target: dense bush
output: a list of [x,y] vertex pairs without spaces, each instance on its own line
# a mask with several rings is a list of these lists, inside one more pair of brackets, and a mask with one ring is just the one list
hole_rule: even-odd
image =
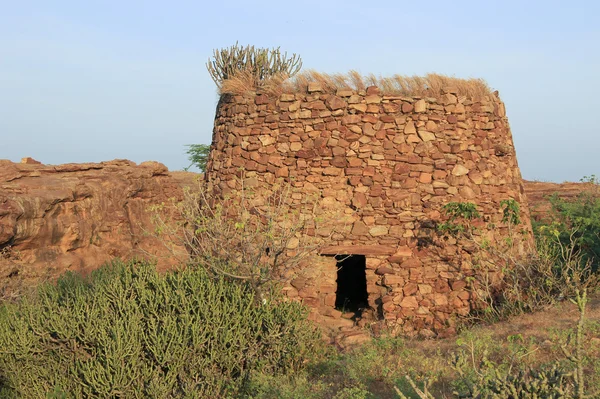
[[0,306],[0,380],[5,385],[0,391],[6,397],[41,398],[48,396],[70,398],[90,397],[163,398],[235,397],[252,372],[283,375],[297,371],[317,348],[320,341],[318,333],[306,320],[306,310],[298,304],[273,300],[256,307],[252,289],[238,282],[234,284],[223,278],[209,277],[202,268],[189,268],[159,276],[152,264],[133,261],[125,264],[118,262],[95,271],[87,279],[71,273],[62,276],[55,285],[43,285],[36,294],[17,303]]
[[594,271],[598,271],[600,259],[600,181],[595,175],[585,177],[580,181],[586,184],[587,188],[571,200],[562,199],[556,193],[549,198],[552,208],[550,218],[542,222],[534,223],[534,230],[538,238],[550,236],[555,236],[564,247],[573,243],[576,250],[581,253],[582,261],[590,263]]
[[[593,245],[585,244],[593,242],[593,237],[600,239],[600,224],[592,207],[598,206],[597,212],[600,217],[600,195],[596,204],[588,192],[572,203],[555,202],[555,217],[564,222],[543,225],[538,222],[535,228],[535,247],[529,245],[528,240],[529,235],[520,218],[520,206],[513,198],[500,201],[502,216],[501,224],[507,228],[507,236],[492,243],[476,226],[475,222],[483,223],[483,219],[475,204],[466,202],[451,202],[442,207],[447,220],[437,226],[440,233],[453,237],[469,254],[468,258],[476,272],[473,276],[465,276],[465,280],[476,297],[469,315],[465,320],[470,323],[493,322],[526,312],[537,311],[566,298],[574,298],[577,290],[594,292],[600,285],[600,277],[593,269],[594,254]],[[558,203],[564,204],[563,208],[557,208]],[[498,227],[488,223],[490,229]],[[576,217],[570,214],[589,215]],[[499,270],[503,274],[494,276]],[[570,209],[573,213],[568,213],[565,209]]]

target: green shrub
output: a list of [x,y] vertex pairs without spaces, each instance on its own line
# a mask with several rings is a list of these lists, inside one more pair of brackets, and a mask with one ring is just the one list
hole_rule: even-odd
[[333,399],[369,399],[374,397],[366,389],[359,387],[348,387],[350,388],[345,388],[341,390],[335,395]]
[[554,399],[582,399],[596,397],[586,393],[587,380],[589,376],[585,371],[587,356],[584,346],[584,331],[586,307],[588,300],[586,291],[581,292],[577,290],[575,296],[571,301],[577,306],[579,313],[579,318],[575,332],[569,335],[567,342],[560,344],[564,359],[537,367],[523,367],[522,359],[533,352],[516,352],[509,363],[506,358],[499,363],[491,361],[486,344],[479,348],[473,340],[454,356],[452,367],[457,373],[459,378],[454,383],[456,389],[453,394],[458,398],[481,399],[487,398],[495,399],[543,398]]
[[202,144],[189,144],[186,153],[188,156],[188,160],[192,163],[186,168],[183,170],[187,171],[193,166],[197,167],[201,173],[204,173],[207,165],[208,159],[210,152],[210,145]]
[[296,372],[320,345],[319,333],[307,322],[305,309],[300,304],[273,300],[261,306],[256,306],[251,288],[219,277],[209,277],[204,269],[191,267],[159,276],[151,263],[133,261],[128,263],[117,262],[97,270],[88,279],[69,273],[61,277],[55,285],[43,285],[36,294],[17,303],[0,306],[0,377],[5,395],[27,398],[59,397],[70,398],[90,397],[165,398],[230,397],[240,391],[251,372],[281,375]]
[[456,234],[465,232],[469,229],[471,220],[472,221],[482,216],[478,211],[474,203],[464,202],[450,202],[443,206],[443,212],[448,217],[448,221],[438,224],[438,230],[443,233],[447,233]]
[[585,177],[580,181],[587,184],[587,189],[583,191],[572,200],[561,199],[556,193],[549,198],[552,208],[550,219],[543,222],[533,223],[536,236],[541,237],[556,236],[562,246],[573,244],[576,251],[580,252],[582,262],[591,264],[594,271],[598,271],[600,259],[600,181],[595,175]]
[[240,396],[245,399],[320,399],[324,397],[327,390],[326,384],[319,381],[310,380],[304,371],[291,376],[274,376],[261,373],[253,373],[248,382],[244,388],[244,393]]
[[[469,287],[476,295],[472,310],[464,322],[494,322],[517,314],[536,311],[565,298],[573,298],[577,290],[595,291],[600,286],[600,277],[594,270],[592,263],[596,256],[592,244],[594,237],[600,241],[600,194],[595,201],[591,192],[572,203],[562,202],[564,223],[554,222],[550,225],[536,227],[535,248],[530,247],[527,242],[528,231],[521,228],[520,205],[513,199],[500,200],[501,225],[507,228],[507,234],[504,239],[491,242],[474,223],[483,221],[482,215],[478,212],[475,204],[466,202],[450,202],[442,207],[447,220],[437,226],[438,231],[442,234],[454,237],[462,248],[469,253],[468,261],[472,263],[475,274],[464,277]],[[576,214],[588,217],[568,216],[565,209],[577,210]],[[491,230],[500,227],[490,223],[486,227]],[[502,272],[501,279],[493,273]],[[594,206],[598,207],[597,211],[592,210]]]

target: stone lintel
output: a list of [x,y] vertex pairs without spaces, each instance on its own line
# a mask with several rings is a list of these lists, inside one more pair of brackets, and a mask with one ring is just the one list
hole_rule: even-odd
[[387,246],[377,245],[339,245],[337,246],[329,246],[325,247],[320,250],[320,255],[360,255],[383,256],[388,256],[392,255],[396,253],[396,248]]

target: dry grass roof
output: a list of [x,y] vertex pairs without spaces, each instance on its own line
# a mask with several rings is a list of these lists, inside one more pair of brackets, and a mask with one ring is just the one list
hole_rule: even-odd
[[278,95],[282,93],[307,93],[308,84],[314,82],[319,83],[324,92],[334,93],[338,90],[351,90],[358,92],[370,86],[377,86],[384,95],[415,97],[439,97],[450,87],[458,94],[473,99],[480,99],[491,94],[491,89],[483,79],[463,79],[432,73],[422,76],[412,76],[394,75],[390,77],[378,77],[374,75],[363,76],[354,70],[344,74],[326,74],[311,70],[299,73],[292,78],[281,75],[257,82],[250,73],[241,72],[223,82],[219,88],[221,94],[242,94],[258,90],[262,92]]

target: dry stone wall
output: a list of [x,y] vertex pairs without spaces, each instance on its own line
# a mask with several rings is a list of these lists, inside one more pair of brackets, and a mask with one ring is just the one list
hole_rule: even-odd
[[[290,182],[294,190],[292,207],[309,194],[318,194],[323,208],[340,220],[340,230],[323,250],[319,260],[296,270],[285,289],[287,296],[303,301],[313,309],[314,317],[331,326],[345,328],[349,323],[335,307],[338,277],[335,255],[364,255],[369,306],[378,318],[406,333],[416,332],[449,334],[453,332],[453,315],[468,313],[473,303],[473,292],[468,289],[465,276],[473,273],[469,255],[452,237],[439,241],[434,226],[444,219],[442,206],[450,201],[473,202],[484,217],[477,222],[482,234],[493,240],[508,234],[501,224],[500,200],[512,198],[521,204],[522,220],[528,221],[527,205],[504,105],[496,93],[479,100],[468,98],[449,87],[438,99],[384,95],[374,86],[362,91],[338,90],[335,94],[326,92],[316,83],[310,84],[306,93],[223,95],[217,108],[212,146],[205,178],[211,188],[222,193],[238,189],[241,170],[249,188],[268,190],[279,178]],[[493,222],[495,229],[487,229]]]

